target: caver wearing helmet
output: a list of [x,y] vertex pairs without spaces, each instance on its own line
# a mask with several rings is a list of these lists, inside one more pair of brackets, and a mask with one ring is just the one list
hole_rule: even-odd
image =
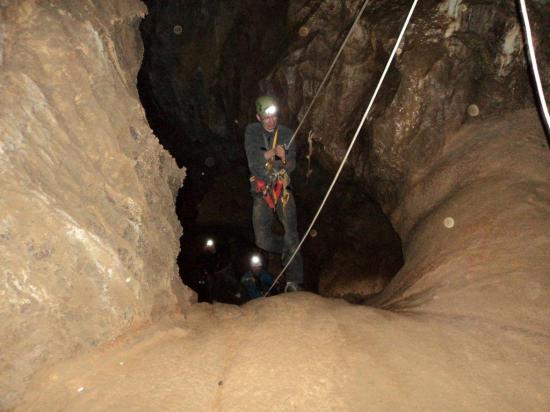
[[[245,147],[251,178],[251,191],[254,199],[253,212],[253,222],[256,245],[265,251],[282,255],[283,266],[299,244],[299,239],[297,231],[297,219],[294,198],[290,188],[290,176],[296,166],[296,151],[295,144],[289,144],[293,134],[292,130],[278,123],[278,115],[279,109],[276,99],[271,96],[261,96],[255,102],[257,123],[251,123],[246,127],[245,136]],[[303,271],[301,254],[297,253],[295,258],[289,266],[286,273],[287,280],[297,285],[293,290],[300,289],[303,282]],[[284,236],[274,234],[271,229],[274,216],[275,212],[284,229]]]
[[245,273],[241,278],[241,282],[244,287],[245,288],[250,299],[255,299],[263,296],[271,286],[274,280],[272,275],[263,268],[263,263],[261,257],[258,255],[253,255],[250,260],[250,270]]
[[198,283],[198,287],[201,293],[201,301],[216,301],[224,303],[242,303],[242,297],[244,297],[244,291],[239,281],[239,275],[235,272],[229,249],[223,238],[207,237],[202,240],[202,252],[199,257],[200,273],[200,279]]
[[260,96],[256,101],[256,111],[257,115],[262,116],[269,116],[276,115],[278,110],[277,103],[273,97],[269,96]]
[[[256,117],[266,132],[272,133],[276,128],[278,124],[278,109],[276,101],[272,96],[261,96],[256,101]],[[284,159],[285,155],[284,147],[275,147],[273,153],[269,152],[268,154],[270,158],[276,155],[280,158]]]

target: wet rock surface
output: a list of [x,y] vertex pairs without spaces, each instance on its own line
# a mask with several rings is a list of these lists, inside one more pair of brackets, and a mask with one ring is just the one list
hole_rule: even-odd
[[111,3],[62,1],[42,2],[27,1],[1,2],[0,14],[0,259],[0,347],[0,409],[8,408],[19,398],[30,375],[42,365],[108,341],[128,330],[170,312],[179,311],[191,301],[193,293],[181,284],[176,264],[181,228],[174,212],[175,197],[184,175],[148,127],[137,93],[136,77],[140,66],[142,47],[137,25],[147,9],[138,1],[120,1]]

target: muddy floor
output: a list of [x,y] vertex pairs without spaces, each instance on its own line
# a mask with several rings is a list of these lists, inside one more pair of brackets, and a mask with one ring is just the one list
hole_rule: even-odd
[[346,411],[383,410],[545,410],[550,407],[550,367],[550,349],[541,345],[545,337],[455,318],[443,318],[421,313],[395,313],[359,306],[302,292],[253,301],[241,307],[219,304],[195,304],[186,318],[166,320],[133,336],[71,361],[60,364],[37,375],[18,411],[121,411],[243,411]]

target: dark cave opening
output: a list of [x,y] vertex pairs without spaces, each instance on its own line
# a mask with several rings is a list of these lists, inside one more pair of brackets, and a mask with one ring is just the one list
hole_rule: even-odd
[[[238,280],[246,270],[252,253],[261,253],[270,272],[276,275],[281,268],[280,258],[261,251],[255,246],[251,219],[252,201],[249,190],[249,174],[243,143],[244,127],[254,120],[254,101],[258,95],[269,92],[284,102],[285,92],[271,89],[265,78],[286,53],[293,35],[287,21],[287,2],[270,2],[262,6],[246,1],[229,6],[216,2],[184,1],[164,2],[146,1],[149,11],[140,28],[144,46],[144,57],[138,77],[138,91],[150,125],[161,143],[186,170],[186,178],[177,200],[177,213],[184,230],[178,262],[182,280],[199,294],[199,301],[216,301],[239,304],[247,300]],[[330,296],[341,296],[353,301],[381,290],[403,264],[400,240],[380,208],[349,169],[336,187],[313,232],[303,246],[305,285],[307,290]],[[297,202],[299,235],[306,230],[334,175],[321,159],[324,155],[322,146],[314,143],[312,153],[303,132],[297,138],[298,165],[292,177]],[[206,239],[214,239],[219,248],[217,255],[231,282],[218,283],[204,275],[204,244]],[[279,122],[293,128],[298,124],[295,116],[285,105]],[[274,231],[283,229],[274,224]],[[349,283],[356,285],[350,292]]]

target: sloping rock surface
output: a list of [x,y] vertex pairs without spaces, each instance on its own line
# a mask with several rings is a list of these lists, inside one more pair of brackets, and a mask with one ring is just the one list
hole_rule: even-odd
[[344,411],[387,410],[396,411],[427,410],[487,411],[547,410],[550,404],[548,379],[550,354],[543,337],[487,324],[473,324],[461,318],[445,318],[427,314],[397,314],[304,293],[298,293],[252,302],[241,308],[217,304],[212,306],[195,305],[186,321],[160,326],[111,350],[97,353],[63,364],[42,373],[18,411],[66,410],[139,411],[161,410],[166,411]]
[[136,78],[141,59],[142,47],[137,26],[146,9],[139,1],[120,0],[115,2],[43,1],[0,1],[0,348],[0,409],[9,406],[20,394],[28,377],[46,360],[52,361],[110,340],[127,330],[187,303],[193,294],[181,284],[176,263],[181,227],[174,213],[174,199],[184,175],[167,152],[162,148],[148,126],[137,95]]

